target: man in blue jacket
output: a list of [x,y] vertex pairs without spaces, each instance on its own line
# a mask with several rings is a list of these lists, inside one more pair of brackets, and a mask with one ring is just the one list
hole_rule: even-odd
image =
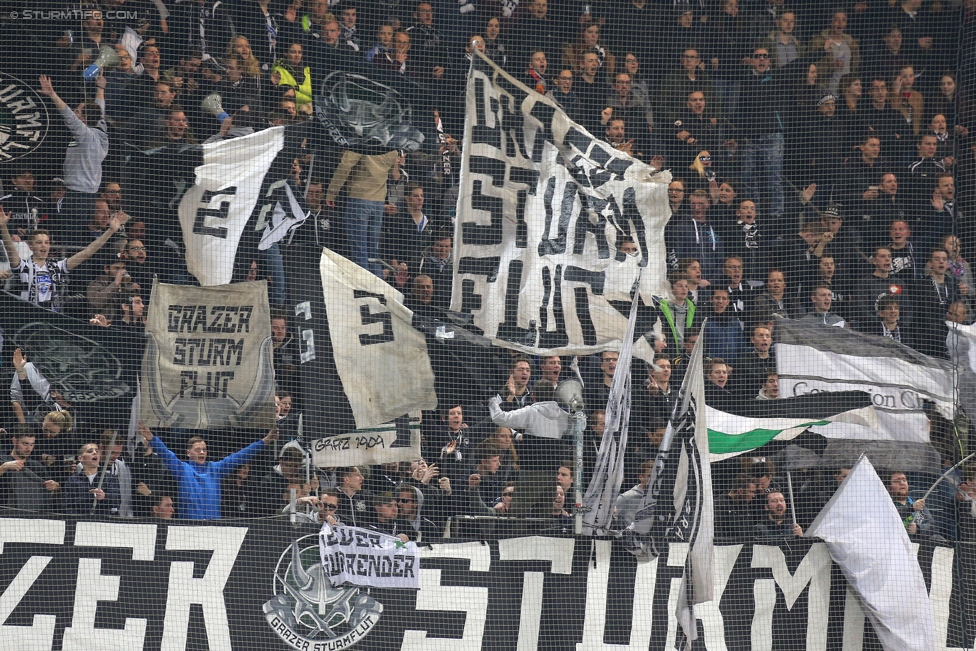
[[179,514],[182,519],[204,520],[221,519],[221,481],[237,467],[247,462],[278,437],[277,429],[272,429],[266,437],[219,461],[207,461],[207,444],[203,438],[195,436],[188,440],[186,453],[188,461],[180,461],[177,456],[166,447],[162,440],[154,436],[148,427],[140,425],[139,430],[147,445],[157,452],[163,463],[178,482]]

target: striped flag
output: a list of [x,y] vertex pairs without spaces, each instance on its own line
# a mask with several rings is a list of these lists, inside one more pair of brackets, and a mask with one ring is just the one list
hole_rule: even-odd
[[815,395],[823,392],[857,390],[869,392],[876,411],[879,428],[871,429],[852,424],[816,426],[814,432],[833,438],[883,439],[924,443],[929,441],[929,422],[924,410],[924,401],[932,401],[944,417],[952,419],[954,407],[952,370],[948,362],[923,355],[891,339],[840,328],[824,328],[819,325],[787,320],[777,321],[775,332],[777,366],[781,396]]
[[625,533],[625,540],[632,552],[640,556],[657,555],[670,543],[688,543],[690,548],[679,586],[675,616],[685,636],[685,647],[689,650],[698,633],[693,605],[712,600],[714,584],[713,574],[714,556],[713,542],[714,524],[709,446],[704,395],[703,356],[704,334],[701,334],[693,349],[675,408],[663,438],[646,493],[636,514],[635,521]]
[[612,380],[605,413],[605,429],[596,461],[593,476],[588,485],[583,499],[584,513],[584,532],[589,535],[606,533],[613,515],[614,506],[623,480],[631,404],[631,366],[640,296],[635,292],[629,316],[628,325],[619,354],[617,366]]
[[[709,440],[710,460],[715,462],[730,458],[762,446],[772,441],[786,441],[794,439],[810,427],[822,427],[835,423],[843,423],[873,429],[877,429],[877,416],[870,402],[870,395],[862,392],[840,392],[769,401],[756,401],[746,413],[735,414],[723,412],[706,406]],[[876,438],[883,438],[883,432],[878,431]]]

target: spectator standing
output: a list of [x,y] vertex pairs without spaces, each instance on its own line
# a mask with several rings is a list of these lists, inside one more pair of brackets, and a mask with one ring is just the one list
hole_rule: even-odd
[[180,461],[175,454],[168,449],[161,439],[155,437],[148,427],[140,426],[139,431],[147,443],[158,453],[164,464],[177,480],[179,493],[179,511],[181,519],[207,520],[221,519],[221,480],[237,467],[255,456],[279,436],[274,428],[268,435],[243,449],[216,462],[207,460],[208,453],[207,444],[203,438],[195,436],[188,440],[186,449],[187,461]]
[[379,262],[379,244],[382,228],[388,176],[398,157],[396,149],[379,155],[367,155],[348,150],[343,153],[341,161],[333,176],[326,193],[326,206],[335,209],[337,196],[343,187],[347,187],[348,194],[344,216],[346,237],[352,261],[382,279],[382,268]]
[[64,161],[64,180],[67,191],[62,204],[62,214],[72,227],[84,223],[93,211],[95,198],[101,186],[102,172],[101,166],[109,151],[109,139],[105,117],[105,105],[104,92],[106,81],[101,75],[96,82],[96,92],[94,106],[82,102],[73,111],[55,91],[49,77],[43,75],[38,78],[41,86],[40,92],[49,98],[61,114],[74,139],[74,146],[68,146]]
[[77,459],[82,469],[69,478],[64,488],[64,510],[69,513],[80,515],[94,515],[107,516],[116,514],[120,504],[120,489],[118,480],[114,475],[106,472],[101,479],[99,473],[102,453],[97,443],[86,443],[78,451]]

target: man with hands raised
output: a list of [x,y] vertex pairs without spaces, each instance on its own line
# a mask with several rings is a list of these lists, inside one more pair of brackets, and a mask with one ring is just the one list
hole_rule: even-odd
[[21,298],[27,300],[54,311],[60,311],[61,305],[60,286],[70,272],[89,259],[97,252],[117,233],[128,218],[124,213],[118,213],[111,218],[107,230],[82,250],[69,257],[54,261],[49,259],[52,244],[50,232],[39,228],[30,234],[28,244],[31,254],[29,258],[22,258],[8,230],[9,216],[0,207],[0,233],[12,270],[19,275],[22,287]]
[[157,452],[163,463],[177,480],[179,497],[178,504],[179,514],[182,519],[209,520],[221,518],[221,481],[232,471],[255,456],[279,436],[275,427],[263,438],[219,461],[208,461],[207,441],[196,435],[187,441],[186,453],[187,461],[182,461],[147,427],[140,423],[139,430],[147,445]]

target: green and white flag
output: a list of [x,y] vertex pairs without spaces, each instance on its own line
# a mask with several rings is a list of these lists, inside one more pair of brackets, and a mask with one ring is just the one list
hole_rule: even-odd
[[[786,441],[794,439],[809,427],[827,425],[833,423],[845,423],[877,429],[877,417],[873,407],[869,406],[851,410],[827,417],[784,418],[780,417],[761,418],[742,416],[719,411],[711,407],[706,406],[710,456],[712,463],[736,456],[762,446],[772,441]],[[878,438],[884,438],[879,431]]]

